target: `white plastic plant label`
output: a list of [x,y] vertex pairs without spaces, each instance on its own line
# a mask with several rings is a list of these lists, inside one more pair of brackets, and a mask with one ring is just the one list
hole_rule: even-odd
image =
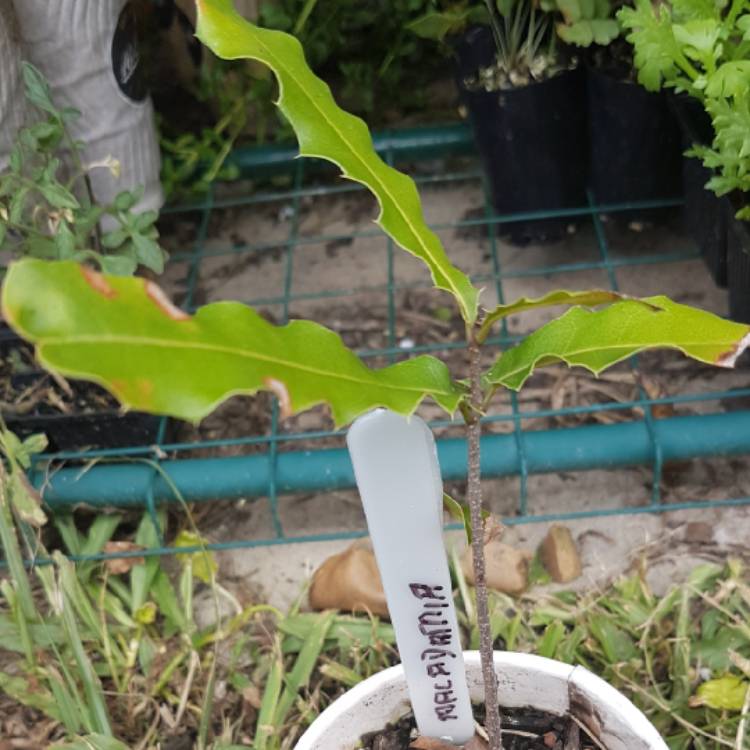
[[347,442],[389,608],[417,724],[420,734],[460,744],[467,742],[474,735],[474,725],[442,532],[442,485],[434,439],[427,425],[417,417],[405,418],[382,408],[359,418],[349,430]]

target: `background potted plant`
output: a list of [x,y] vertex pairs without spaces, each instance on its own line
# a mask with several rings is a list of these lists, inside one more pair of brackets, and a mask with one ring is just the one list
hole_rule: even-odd
[[[551,16],[535,3],[522,0],[488,0],[484,5],[473,5],[474,15],[468,17],[468,9],[455,9],[441,14],[442,24],[424,22],[410,26],[418,33],[443,38],[446,33],[463,28],[470,21],[485,20],[485,25],[471,25],[453,44],[457,58],[457,75],[459,91],[470,116],[479,153],[489,180],[494,209],[499,215],[580,207],[586,200],[586,132],[585,79],[577,57],[569,55],[557,42]],[[517,220],[499,226],[516,243],[557,239],[565,233],[570,219]]]
[[[739,0],[726,4],[710,3],[704,4],[686,3],[653,5],[647,0],[636,0],[633,8],[622,8],[617,15],[633,47],[639,82],[650,91],[666,88],[675,92],[672,101],[682,128],[684,145],[690,149],[683,169],[687,224],[700,248],[715,280],[722,285],[730,282],[730,313],[739,319],[750,320],[750,306],[747,299],[748,279],[744,257],[732,251],[731,271],[727,273],[727,229],[730,224],[735,246],[744,225],[734,222],[747,214],[744,176],[748,163],[743,148],[747,122],[745,113],[748,105],[748,70],[750,63],[746,59],[750,42],[745,38],[750,20],[745,3]],[[733,207],[731,213],[726,201],[720,201],[703,187],[720,196],[728,195]]]
[[[563,42],[579,48],[586,61],[589,158],[588,184],[598,205],[671,198],[680,194],[680,138],[675,119],[663,94],[646,91],[635,83],[635,72],[631,49],[620,37],[620,25],[615,16],[615,4],[607,0],[586,3],[579,0],[543,0],[542,7],[554,14],[556,31]],[[625,216],[632,219],[632,212],[626,212]]]
[[[365,123],[337,108],[327,86],[308,70],[299,42],[286,34],[256,28],[234,12],[230,0],[199,0],[198,36],[218,54],[227,58],[252,58],[271,68],[279,82],[279,106],[299,136],[301,155],[313,155],[337,163],[346,177],[365,184],[380,203],[379,225],[397,244],[427,264],[436,288],[451,294],[466,324],[468,381],[454,379],[445,364],[431,356],[420,356],[376,370],[368,369],[335,333],[307,320],[276,327],[247,306],[229,301],[207,305],[191,316],[173,306],[160,289],[149,280],[102,275],[72,261],[48,262],[31,258],[13,264],[6,277],[2,297],[3,314],[16,331],[35,344],[38,360],[49,369],[102,384],[126,406],[197,421],[231,395],[268,390],[275,394],[285,415],[325,402],[339,426],[379,405],[409,416],[428,395],[449,413],[461,412],[467,425],[468,488],[481,668],[490,750],[501,747],[497,684],[487,601],[480,475],[481,418],[499,388],[519,389],[536,368],[555,362],[586,367],[595,373],[644,349],[667,346],[706,363],[731,367],[747,345],[750,328],[660,297],[638,300],[607,291],[553,292],[537,300],[522,299],[481,312],[478,303],[479,292],[447,256],[436,235],[425,225],[415,184],[377,157]],[[490,368],[482,372],[482,352],[492,328],[509,315],[541,307],[562,305],[572,308],[497,357]],[[559,697],[550,692],[548,711],[560,709]],[[593,708],[600,720],[608,714]]]
[[[80,144],[71,137],[68,126],[80,115],[74,109],[56,106],[45,78],[33,65],[22,63],[26,97],[36,115],[34,121],[20,129],[11,150],[7,169],[0,173],[0,249],[10,256],[86,261],[112,274],[131,274],[140,266],[158,274],[163,270],[166,254],[158,243],[157,211],[134,212],[143,189],[121,191],[110,205],[95,202],[89,178],[92,171],[103,169],[119,174],[119,162],[111,157],[97,164],[86,164]],[[4,325],[0,331],[0,397],[4,421],[23,438],[40,431],[47,434],[53,451],[85,447],[111,447],[154,441],[159,421],[151,415],[134,413],[123,416],[111,396],[95,385],[69,384],[61,378],[53,379],[35,366],[30,348]],[[101,223],[106,219],[108,230]]]

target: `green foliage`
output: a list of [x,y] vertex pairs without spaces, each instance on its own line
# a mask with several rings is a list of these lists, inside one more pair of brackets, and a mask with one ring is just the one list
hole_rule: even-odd
[[[19,492],[32,492],[27,485],[14,485],[9,478],[12,471],[20,471],[44,441],[38,435],[23,441],[3,430],[0,463],[0,545],[12,575],[0,584],[0,640],[3,650],[0,690],[15,701],[38,711],[61,725],[67,737],[52,746],[58,750],[124,750],[137,744],[155,746],[173,734],[173,716],[181,717],[183,701],[195,706],[200,722],[195,747],[224,750],[245,739],[249,725],[257,727],[256,739],[266,738],[255,747],[279,750],[286,731],[296,731],[311,719],[300,698],[311,682],[319,693],[323,682],[335,697],[338,676],[357,674],[364,678],[397,661],[391,624],[343,615],[290,612],[286,617],[267,605],[244,608],[217,581],[215,559],[195,530],[181,531],[175,538],[174,547],[186,546],[199,550],[177,556],[182,565],[170,577],[156,555],[144,556],[140,550],[160,546],[159,535],[166,532],[166,514],[144,515],[130,539],[115,539],[128,524],[122,515],[98,515],[86,531],[67,514],[53,519],[69,555],[109,557],[105,561],[89,560],[75,564],[54,552],[54,564],[25,569],[22,557],[49,558],[38,538],[39,525],[25,520],[16,510],[40,499],[34,492],[27,501],[20,501]],[[197,627],[193,614],[193,591],[199,579],[210,584],[217,622],[203,631]],[[222,727],[212,712],[215,673],[220,668],[224,689],[222,712],[232,711],[241,718]],[[245,692],[263,694],[261,714],[245,713]],[[195,726],[190,710],[176,723],[181,729]],[[220,616],[219,597],[231,608],[232,615]],[[136,711],[122,711],[120,705],[141,707]],[[220,667],[216,659],[219,645],[223,654]],[[275,632],[272,649],[268,641],[271,628]]]
[[[705,166],[712,170],[713,174],[706,186],[720,196],[732,193],[737,190],[747,193],[750,189],[750,111],[747,107],[750,102],[747,92],[740,98],[731,99],[719,98],[706,100],[706,106],[712,117],[715,133],[715,137],[711,146],[695,144],[688,154],[701,158]],[[750,219],[750,206],[746,205],[736,214],[739,219]]]
[[[314,323],[298,320],[280,328],[272,325],[247,306],[229,301],[205,306],[192,319],[170,305],[158,287],[141,279],[105,278],[69,262],[47,263],[31,259],[13,264],[8,273],[3,304],[4,316],[25,336],[36,342],[39,361],[70,376],[91,379],[107,387],[127,406],[197,420],[210,413],[219,403],[233,394],[270,390],[280,397],[284,411],[291,414],[325,401],[331,406],[336,424],[343,424],[380,404],[405,415],[412,412],[425,396],[430,395],[446,410],[453,413],[464,391],[452,381],[445,364],[427,355],[372,371],[344,346],[338,335]],[[34,312],[29,307],[29,295],[36,300]]]
[[[330,405],[336,424],[344,424],[378,404],[409,415],[427,394],[452,413],[466,396],[464,388],[452,381],[446,366],[434,357],[422,356],[378,370],[370,370],[330,331],[308,321],[295,321],[281,328],[273,326],[248,307],[232,302],[209,304],[191,318],[170,305],[157,287],[143,280],[101,277],[68,262],[52,263],[29,259],[11,266],[3,293],[3,310],[6,320],[22,335],[36,344],[38,358],[45,366],[73,377],[82,377],[104,385],[129,407],[196,420],[211,412],[219,402],[234,394],[270,390],[279,397],[285,415],[324,402]],[[594,305],[615,301],[611,306],[595,311],[576,306],[502,355],[485,376],[485,386],[491,391],[498,386],[519,389],[535,368],[561,361],[596,373],[643,350],[660,347],[678,349],[686,355],[706,363],[730,367],[747,345],[750,327],[659,297],[637,300],[602,291],[580,293],[556,292],[538,300],[522,300],[494,311],[487,320],[494,321],[507,314],[547,305],[579,303]]]
[[306,63],[301,46],[294,37],[279,32],[262,29],[247,22],[235,11],[230,0],[215,0],[199,4],[197,36],[219,56],[228,59],[246,58],[258,60],[273,71],[279,82],[279,108],[295,129],[299,142],[301,155],[324,158],[338,165],[346,178],[361,182],[376,196],[381,208],[377,222],[400,246],[424,261],[429,268],[436,286],[454,294],[464,318],[470,325],[476,318],[478,293],[467,277],[450,263],[438,238],[425,224],[417,191],[412,180],[384,163],[375,152],[369,132],[364,122],[338,108],[327,85],[313,74]]
[[128,746],[114,738],[99,734],[90,734],[83,737],[77,737],[70,741],[66,741],[62,743],[57,743],[51,746],[48,750],[129,750]]
[[[447,48],[437,48],[407,30],[407,26],[427,14],[441,12],[442,0],[392,0],[387,3],[363,3],[356,0],[269,0],[259,3],[259,26],[291,33],[301,41],[310,69],[331,81],[336,99],[350,111],[364,115],[379,126],[391,127],[395,114],[419,117],[430,102],[430,85],[445,77],[448,60]],[[180,199],[193,198],[205,192],[213,180],[230,181],[239,178],[239,169],[227,156],[236,145],[289,141],[294,133],[274,105],[276,93],[272,77],[246,61],[226,61],[203,55],[194,79],[185,84],[185,96],[195,100],[187,126],[184,117],[167,109],[157,113],[162,153],[162,184],[167,196]]]
[[570,305],[593,307],[629,298],[627,296],[610,290],[592,290],[577,292],[571,292],[564,290],[557,290],[538,298],[519,298],[513,302],[499,305],[492,311],[488,311],[483,320],[478,336],[480,342],[484,341],[495,323],[512,315],[543,307]]
[[391,0],[387,3],[363,3],[358,0],[267,0],[261,3],[259,25],[293,34],[301,43],[311,69],[337,82],[336,97],[350,110],[371,118],[381,116],[384,110],[396,108],[407,111],[417,108],[427,100],[424,89],[445,66],[445,55],[433,49],[407,30],[410,25],[431,14],[440,15],[445,4],[442,0]]
[[576,307],[532,333],[518,345],[501,356],[487,374],[486,381],[489,385],[499,385],[518,390],[537,367],[560,362],[573,366],[584,367],[595,374],[643,350],[655,348],[673,348],[692,358],[709,364],[731,367],[750,341],[750,326],[731,322],[707,312],[675,303],[662,295],[639,300],[623,300],[596,312]]
[[744,0],[733,0],[728,12],[724,12],[724,4],[711,2],[682,2],[653,4],[648,0],[635,0],[634,7],[623,7],[618,13],[618,18],[635,50],[635,61],[640,82],[648,89],[654,91],[664,86],[702,98],[704,90],[723,64],[743,59],[748,51],[747,44],[738,32],[746,20],[739,16],[745,5]]
[[481,24],[490,22],[487,8],[482,5],[458,4],[441,10],[430,10],[407,24],[406,28],[418,36],[443,42],[446,36],[459,33],[473,23]]
[[[129,275],[140,265],[161,273],[166,255],[157,242],[156,211],[135,214],[132,210],[142,194],[139,190],[121,192],[111,205],[96,205],[92,201],[88,185],[88,174],[92,169],[105,168],[118,175],[120,166],[116,160],[110,158],[99,164],[83,164],[79,145],[70,137],[67,125],[80,114],[69,108],[58,109],[52,100],[47,82],[36,68],[24,62],[23,71],[27,99],[39,110],[39,119],[20,130],[10,154],[9,169],[0,175],[0,248],[18,256],[93,262],[108,273]],[[117,228],[101,235],[98,226],[104,216],[116,222]],[[63,164],[63,154],[70,164]]]
[[[18,481],[34,446],[43,444],[38,439],[24,445],[20,440],[3,428],[0,462],[0,540],[12,577],[0,586],[7,613],[0,612],[0,619],[5,635],[3,646],[7,649],[16,648],[22,659],[23,671],[4,663],[0,676],[0,687],[17,700],[42,710],[64,725],[69,732],[85,731],[111,736],[110,722],[102,687],[86,649],[79,624],[84,617],[97,628],[91,602],[80,599],[80,586],[71,572],[71,563],[60,556],[54,569],[36,569],[36,577],[41,584],[47,601],[47,611],[40,610],[32,593],[32,582],[23,564],[22,543],[27,547],[27,554],[39,554],[39,546],[31,546],[35,531],[47,521],[43,512],[29,513],[28,508],[40,504],[40,498],[27,482]],[[48,668],[49,657],[42,649],[43,643],[46,651],[58,654],[57,669]]]
[[[750,632],[746,626],[738,633],[736,623],[747,621],[747,598],[750,587],[746,565],[734,560],[724,567],[709,564],[695,569],[684,583],[675,584],[660,598],[648,587],[645,570],[588,593],[541,594],[537,591],[519,601],[501,594],[491,594],[490,604],[493,633],[503,640],[495,642],[495,647],[507,647],[585,666],[629,697],[653,723],[670,748],[721,747],[737,736],[743,699],[747,697]],[[709,666],[703,655],[710,650],[722,655],[722,661]],[[732,633],[732,646],[727,649],[727,633]],[[461,612],[458,619],[468,624],[469,619]],[[690,614],[686,623],[683,612]]]
[[274,88],[270,77],[261,77],[247,61],[226,61],[214,59],[203,59],[196,81],[190,92],[200,106],[203,118],[209,113],[216,121],[209,126],[205,125],[196,131],[186,131],[184,121],[174,122],[164,114],[158,117],[162,160],[161,183],[167,197],[184,199],[205,193],[214,181],[231,181],[239,177],[239,168],[228,159],[233,148],[247,132],[249,123],[253,122],[255,142],[262,144],[267,140],[269,130],[273,130],[277,140],[292,137],[288,126],[278,120],[273,102]]
[[[636,0],[634,8],[623,7],[617,15],[624,28],[630,30],[626,38],[635,46],[635,58],[639,81],[652,92],[666,86],[685,93],[702,101],[712,120],[715,137],[712,144],[695,144],[689,155],[699,157],[714,174],[707,187],[722,195],[736,191],[746,192],[750,186],[747,175],[750,170],[750,149],[747,137],[750,108],[750,7],[744,0],[733,0],[729,4],[700,0],[682,0],[669,4],[654,5],[648,0]],[[737,214],[738,218],[750,218],[750,207],[743,207]]]
[[497,61],[495,66],[479,73],[479,84],[489,90],[494,90],[526,84],[533,80],[541,80],[556,71],[557,57],[555,47],[555,36],[551,31],[551,15],[538,8],[537,4],[519,0],[485,0],[497,52]]
[[[273,326],[246,305],[230,302],[207,305],[191,317],[174,307],[154,284],[138,280],[108,278],[66,262],[52,264],[28,259],[12,266],[3,290],[3,315],[14,329],[36,344],[37,357],[46,367],[103,384],[126,406],[193,420],[206,416],[223,400],[235,394],[269,390],[277,396],[284,416],[326,402],[339,426],[378,405],[409,415],[427,395],[451,414],[460,407],[465,416],[481,405],[470,402],[465,384],[455,382],[443,362],[424,355],[377,370],[369,370],[334,333],[308,321],[295,321],[283,327]],[[468,340],[478,346],[485,341],[494,323],[511,314],[546,306],[578,305],[501,355],[482,380],[486,400],[498,386],[519,389],[535,368],[559,361],[598,372],[640,351],[657,347],[673,348],[703,362],[730,367],[747,345],[750,328],[659,297],[637,300],[602,290],[579,292],[556,291],[538,299],[523,299],[499,306],[476,323],[477,292],[466,277],[449,262],[435,235],[425,226],[414,182],[379,161],[364,123],[336,108],[327,87],[308,70],[296,40],[280,32],[258,29],[240,18],[227,0],[202,0],[199,9],[198,35],[224,57],[260,59],[277,74],[281,91],[279,105],[299,135],[302,154],[321,156],[339,164],[347,175],[367,185],[382,203],[381,226],[404,247],[427,263],[437,287],[451,291],[466,320]],[[581,306],[610,306],[594,312]],[[512,12],[513,2],[503,4],[503,11]]]
[[548,12],[557,12],[563,19],[555,24],[558,36],[566,43],[581,47],[588,47],[593,44],[606,45],[618,37],[620,33],[620,27],[613,15],[613,8],[610,0],[542,0],[541,7]]

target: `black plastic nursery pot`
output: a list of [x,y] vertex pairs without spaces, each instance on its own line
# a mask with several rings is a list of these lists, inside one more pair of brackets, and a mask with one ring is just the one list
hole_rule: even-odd
[[727,198],[724,202],[724,207],[727,232],[727,268],[729,299],[729,315],[732,320],[745,323],[750,323],[750,222],[735,219],[736,206]]
[[[500,215],[578,208],[586,204],[587,142],[585,79],[584,69],[564,71],[547,80],[512,89],[488,92],[467,84],[467,79],[476,74],[478,67],[489,64],[494,53],[487,41],[489,33],[486,29],[471,29],[456,46],[459,89],[473,126],[478,151],[488,177],[494,211]],[[514,221],[501,224],[500,231],[519,243],[559,239],[572,221],[566,218]]]
[[[715,283],[726,288],[728,281],[728,233],[727,222],[728,212],[724,202],[704,186],[711,177],[711,172],[696,158],[684,156],[682,168],[684,199],[684,225],[698,247]],[[709,144],[713,138],[713,130],[710,118],[699,101],[683,95],[670,97],[670,102],[680,124],[683,151],[695,144]]]
[[[598,205],[674,198],[682,194],[682,151],[679,125],[664,95],[647,91],[636,83],[619,79],[605,72],[590,67],[587,71],[587,90],[589,125],[589,186]],[[633,219],[631,211],[625,215]]]
[[[9,429],[22,439],[36,433],[44,433],[48,439],[48,449],[53,452],[116,448],[157,443],[160,417],[138,412],[121,413],[114,398],[96,385],[72,381],[67,384],[69,391],[61,398],[48,374],[28,365],[30,358],[30,347],[4,325],[0,329],[0,358],[3,364],[0,376],[3,394],[2,418]],[[44,393],[53,391],[51,396],[41,397]]]

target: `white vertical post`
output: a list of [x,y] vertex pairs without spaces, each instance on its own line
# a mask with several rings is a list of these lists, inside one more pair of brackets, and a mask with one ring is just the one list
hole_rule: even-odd
[[473,737],[474,727],[442,530],[442,484],[433,436],[425,423],[417,417],[405,418],[392,412],[380,409],[359,418],[349,430],[347,442],[389,608],[417,724],[420,734],[461,744]]

